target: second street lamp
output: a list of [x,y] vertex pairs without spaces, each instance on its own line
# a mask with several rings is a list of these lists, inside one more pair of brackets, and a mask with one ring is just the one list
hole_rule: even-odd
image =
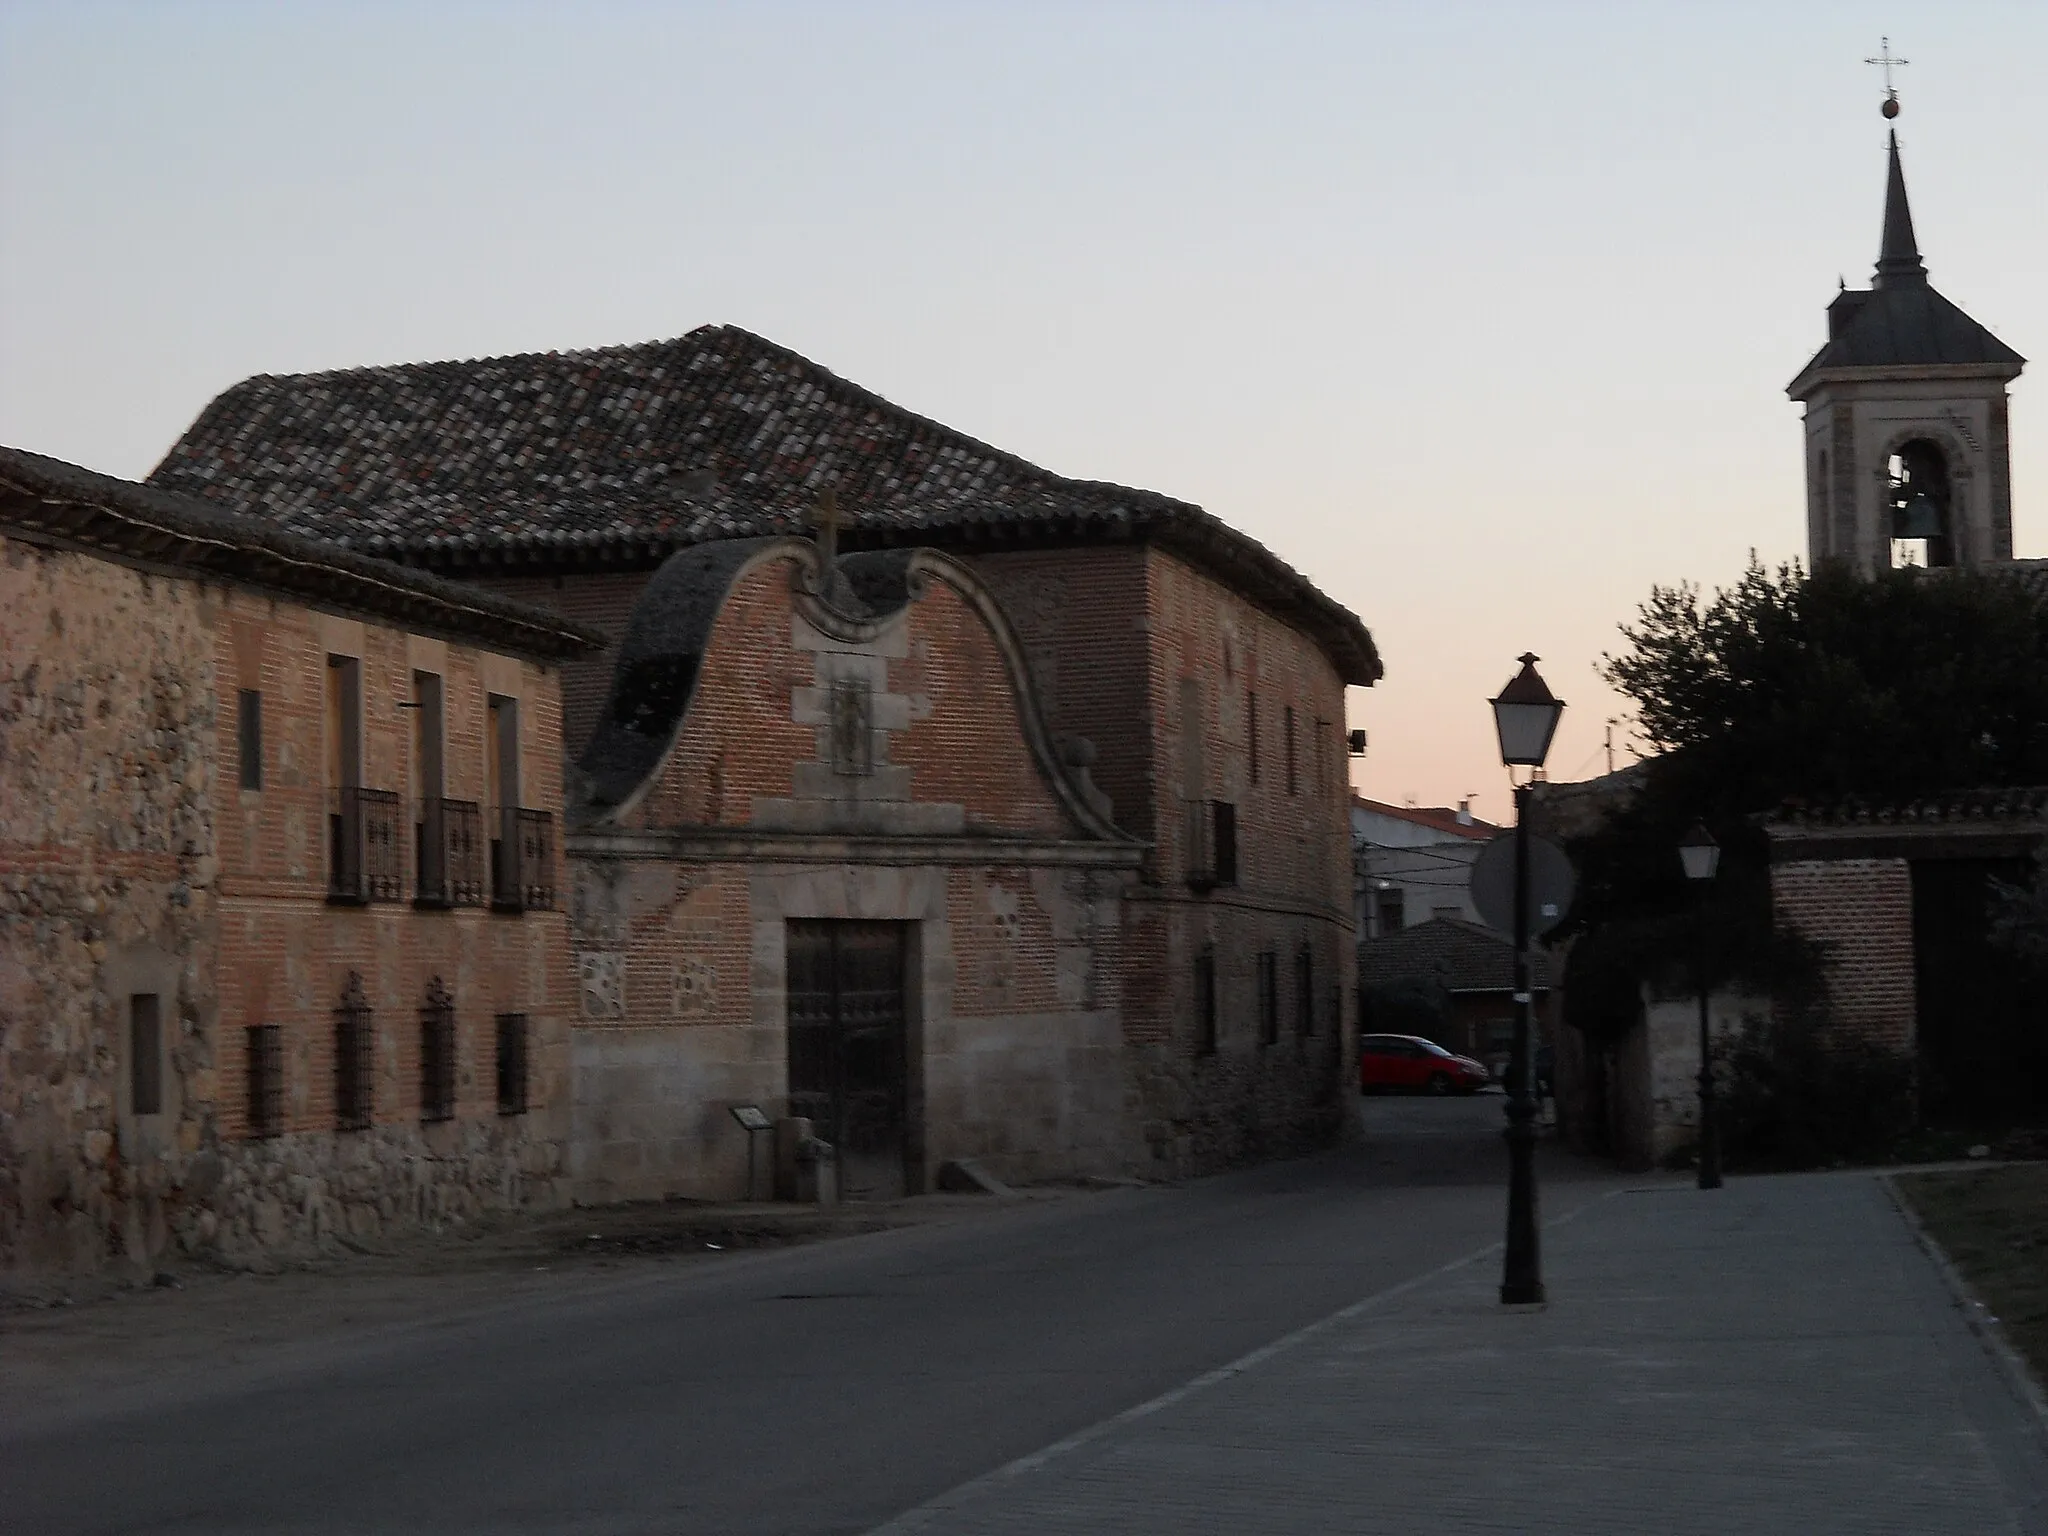
[[1534,1155],[1536,1104],[1533,1093],[1533,1001],[1529,961],[1530,896],[1528,811],[1533,771],[1542,768],[1563,709],[1535,669],[1536,655],[1523,654],[1520,671],[1491,702],[1504,766],[1531,768],[1530,781],[1514,786],[1516,812],[1513,915],[1515,1024],[1508,1087],[1506,1139],[1510,1157],[1508,1217],[1501,1298],[1503,1304],[1529,1304],[1544,1301],[1538,1238]]
[[[1716,1104],[1716,1091],[1711,1052],[1709,979],[1705,962],[1706,948],[1704,936],[1695,923],[1695,985],[1698,991],[1700,1070],[1697,1078],[1699,1103],[1698,1187],[1704,1190],[1722,1187]],[[1678,849],[1687,879],[1702,884],[1715,878],[1721,848],[1702,824],[1696,824]]]

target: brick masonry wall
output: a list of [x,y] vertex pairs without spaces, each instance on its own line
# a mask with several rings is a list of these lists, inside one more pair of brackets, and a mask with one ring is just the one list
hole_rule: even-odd
[[682,732],[649,793],[623,824],[636,827],[743,826],[751,823],[756,799],[790,797],[792,763],[816,756],[817,729],[791,720],[792,689],[811,682],[811,658],[795,650],[789,587],[791,563],[774,560],[752,568],[734,583],[703,658]]
[[[482,801],[486,691],[520,699],[522,804],[560,813],[559,682],[552,670],[242,592],[10,543],[0,554],[0,1046],[0,1264],[23,1270],[147,1267],[186,1252],[253,1264],[418,1222],[564,1197],[567,952],[564,914],[415,910],[411,806],[420,793],[411,746],[414,669],[446,679],[446,795]],[[406,901],[350,909],[327,904],[327,655],[355,655],[362,669],[364,782],[400,793]],[[374,1013],[376,1123],[366,1132],[334,1129],[333,1012],[349,972],[358,973]],[[421,1123],[420,1016],[430,976],[454,994],[458,1054],[454,1119]],[[162,994],[167,1066],[163,1112],[136,1116],[129,1106],[127,997],[146,990]],[[284,1063],[282,1134],[250,1137],[245,1028],[254,1023],[280,1026]],[[501,1118],[496,1097],[496,1013],[526,1013],[530,1045],[529,1112]],[[264,786],[239,788],[236,692],[263,693]]]
[[966,562],[989,583],[1029,654],[1034,687],[1055,736],[1083,736],[1098,748],[1092,779],[1111,798],[1116,824],[1145,840],[1154,836],[1154,739],[1150,730],[1152,677],[1147,662],[1146,553],[1141,547],[1092,547],[973,555]]
[[1777,921],[1829,946],[1828,987],[1834,1022],[1845,1033],[1889,1050],[1910,1054],[1916,1047],[1916,995],[1910,866],[1903,858],[1788,861],[1772,865],[1772,897]]
[[[1161,1165],[1185,1174],[1325,1142],[1339,1132],[1355,1067],[1355,1042],[1344,1022],[1356,1016],[1355,949],[1351,927],[1347,776],[1343,745],[1343,684],[1310,639],[1167,553],[1147,551],[1148,698],[1160,804],[1177,812],[1159,817],[1156,882],[1135,892],[1130,907],[1154,942],[1126,944],[1126,1036],[1142,1048],[1134,1081],[1134,1110]],[[1236,805],[1239,883],[1198,895],[1185,883],[1189,861],[1187,803],[1223,799]],[[1284,1049],[1258,1045],[1256,956],[1269,950],[1277,957]],[[1218,1047],[1213,1055],[1198,1054],[1195,997],[1196,958],[1206,944],[1216,956]],[[1309,947],[1318,998],[1318,1033],[1304,1040],[1291,1034],[1294,954]],[[1290,790],[1285,721],[1290,707],[1295,719],[1295,774]]]
[[575,760],[589,740],[609,694],[616,658],[615,642],[624,632],[633,605],[651,578],[652,571],[603,571],[555,575],[521,576],[494,574],[466,577],[484,588],[556,613],[612,639],[613,645],[566,662],[560,669],[561,737],[568,760]]

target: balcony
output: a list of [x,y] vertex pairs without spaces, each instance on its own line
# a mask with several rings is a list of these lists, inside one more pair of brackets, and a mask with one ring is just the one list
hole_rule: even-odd
[[485,850],[481,807],[475,802],[432,797],[415,804],[416,906],[430,908],[483,905],[485,898]]
[[550,813],[511,806],[492,808],[491,869],[491,904],[494,910],[509,912],[553,909],[555,905],[554,872],[554,834]]
[[353,905],[401,899],[403,874],[400,834],[401,802],[396,793],[350,785],[334,792],[329,814],[328,902]]

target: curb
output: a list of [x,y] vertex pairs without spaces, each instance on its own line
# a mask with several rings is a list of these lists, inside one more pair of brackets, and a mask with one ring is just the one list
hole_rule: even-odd
[[[1926,1227],[1910,1203],[1897,1186],[1894,1172],[1885,1172],[1878,1179],[1924,1253],[1930,1259],[1955,1298],[1966,1323],[1999,1368],[2013,1392],[2034,1414],[2044,1438],[2048,1440],[2048,1396],[2025,1360],[2008,1340],[2000,1323],[1975,1293]],[[1979,1162],[1962,1166],[1973,1171],[1986,1165]],[[1916,1173],[1928,1170],[1915,1168],[1898,1171]]]

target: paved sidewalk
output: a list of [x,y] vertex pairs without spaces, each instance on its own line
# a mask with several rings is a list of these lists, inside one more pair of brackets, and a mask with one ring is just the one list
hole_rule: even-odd
[[1736,1180],[1717,1194],[1676,1186],[1614,1194],[1544,1235],[1549,1308],[1506,1313],[1496,1305],[1497,1252],[1355,1307],[1260,1354],[910,1512],[880,1530],[941,1536],[1190,1533],[1656,1533],[1871,1533],[2048,1536],[2048,1434],[1988,1357],[1878,1179],[1860,1174]]

